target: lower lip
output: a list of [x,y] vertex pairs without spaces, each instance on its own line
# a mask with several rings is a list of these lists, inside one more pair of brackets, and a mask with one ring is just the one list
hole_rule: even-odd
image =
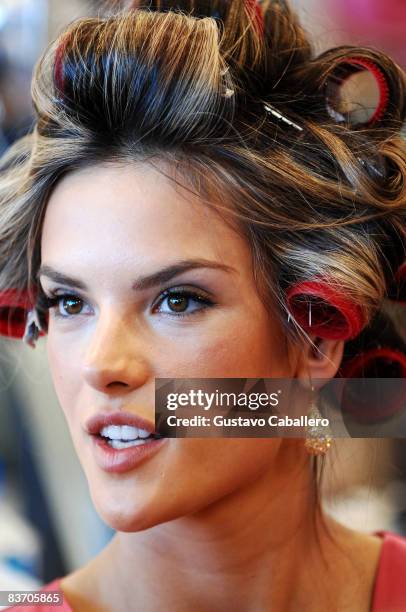
[[131,470],[147,459],[151,457],[159,451],[168,438],[152,439],[141,445],[120,449],[115,449],[110,446],[104,438],[92,434],[93,442],[92,446],[95,454],[96,461],[99,467],[105,471],[111,473],[123,473]]

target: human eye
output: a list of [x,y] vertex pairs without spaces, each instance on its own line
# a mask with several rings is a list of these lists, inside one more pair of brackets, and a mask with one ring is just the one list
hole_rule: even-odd
[[58,294],[54,293],[49,296],[43,294],[40,299],[39,308],[45,310],[50,310],[55,309],[55,316],[63,318],[71,318],[78,315],[89,313],[89,307],[81,297],[72,293],[64,293]]
[[194,288],[182,287],[176,287],[164,290],[153,305],[153,312],[178,317],[184,317],[196,314],[206,309],[214,306],[215,302],[204,292]]

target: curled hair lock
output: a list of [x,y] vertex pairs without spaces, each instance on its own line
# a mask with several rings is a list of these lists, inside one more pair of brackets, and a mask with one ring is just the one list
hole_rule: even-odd
[[[60,176],[83,165],[114,161],[130,163],[158,158],[169,164],[187,187],[219,211],[234,214],[250,244],[257,276],[277,306],[282,326],[288,310],[295,323],[286,330],[296,341],[303,337],[300,331],[349,343],[361,334],[386,297],[404,304],[405,267],[405,147],[399,136],[406,113],[406,80],[403,72],[388,56],[373,49],[347,46],[332,48],[317,56],[306,33],[287,0],[147,0],[110,2],[121,9],[71,23],[39,61],[33,79],[33,99],[38,121],[33,133],[11,150],[1,168],[13,178],[5,182],[0,201],[9,224],[0,225],[0,261],[8,262],[0,267],[2,334],[22,338],[27,327],[43,323],[32,315],[33,301],[16,302],[13,288],[34,286],[40,260],[39,240],[48,197]],[[351,124],[346,113],[339,114],[341,87],[351,75],[368,70],[379,89],[379,103],[365,124]]]

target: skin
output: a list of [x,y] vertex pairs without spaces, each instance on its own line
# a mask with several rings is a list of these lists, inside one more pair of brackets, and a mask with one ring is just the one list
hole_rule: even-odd
[[[174,189],[173,183],[149,164],[105,165],[78,170],[59,181],[49,200],[42,233],[41,264],[82,281],[86,290],[59,284],[43,273],[39,279],[45,294],[71,292],[80,298],[78,314],[68,314],[62,303],[50,311],[47,347],[53,382],[98,513],[117,533],[107,547],[91,563],[62,579],[61,587],[74,610],[161,610],[163,601],[168,612],[234,610],[244,612],[272,610],[368,610],[382,540],[355,532],[326,519],[340,549],[321,530],[321,543],[328,566],[324,565],[314,532],[310,463],[301,439],[169,439],[157,454],[127,473],[110,475],[99,468],[94,459],[91,442],[83,426],[94,413],[123,409],[154,421],[154,377],[296,377],[308,385],[309,377],[330,379],[336,372],[342,357],[343,341],[321,340],[319,345],[322,355],[307,347],[289,346],[287,351],[279,323],[261,300],[254,282],[249,245],[231,226],[189,194]],[[135,279],[190,258],[209,261],[228,269],[198,268],[181,273],[166,284],[140,290],[131,289]],[[206,309],[193,300],[186,305],[186,317],[171,312],[168,300],[155,305],[164,288],[190,286],[209,294],[216,304]]]

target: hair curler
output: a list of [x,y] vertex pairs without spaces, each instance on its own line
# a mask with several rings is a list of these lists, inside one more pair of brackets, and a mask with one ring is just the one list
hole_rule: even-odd
[[398,269],[394,277],[394,282],[392,286],[388,292],[388,299],[399,304],[406,305],[406,260]]
[[307,333],[312,333],[322,338],[348,340],[356,337],[361,331],[365,324],[365,319],[361,308],[330,284],[327,279],[321,280],[314,279],[296,284],[290,287],[287,292],[287,303],[291,314]]
[[65,93],[65,86],[64,63],[64,58],[69,36],[65,35],[56,50],[54,58],[54,81],[57,91],[63,96]]
[[246,5],[251,12],[252,12],[254,21],[257,27],[259,33],[262,37],[264,34],[264,19],[262,9],[258,1],[259,0],[246,0]]
[[340,90],[344,82],[352,75],[362,71],[367,71],[373,76],[379,91],[379,101],[371,117],[364,123],[359,124],[367,127],[371,127],[379,123],[384,123],[386,113],[388,109],[391,97],[391,93],[389,81],[383,72],[371,59],[355,56],[353,57],[345,57],[340,60],[326,81],[326,100],[327,110],[330,116],[339,122],[345,122],[345,117],[335,107],[335,102],[340,99]]
[[348,422],[364,425],[372,425],[387,421],[405,407],[406,363],[406,344],[397,331],[392,321],[384,314],[378,313],[357,339],[346,344],[342,363],[335,378],[334,390],[344,418]]
[[[23,339],[26,335],[29,313],[35,312],[35,305],[32,300],[32,296],[28,291],[15,289],[8,289],[0,293],[0,335],[10,338],[17,339]],[[45,333],[42,326],[38,330],[38,335],[42,337]]]

